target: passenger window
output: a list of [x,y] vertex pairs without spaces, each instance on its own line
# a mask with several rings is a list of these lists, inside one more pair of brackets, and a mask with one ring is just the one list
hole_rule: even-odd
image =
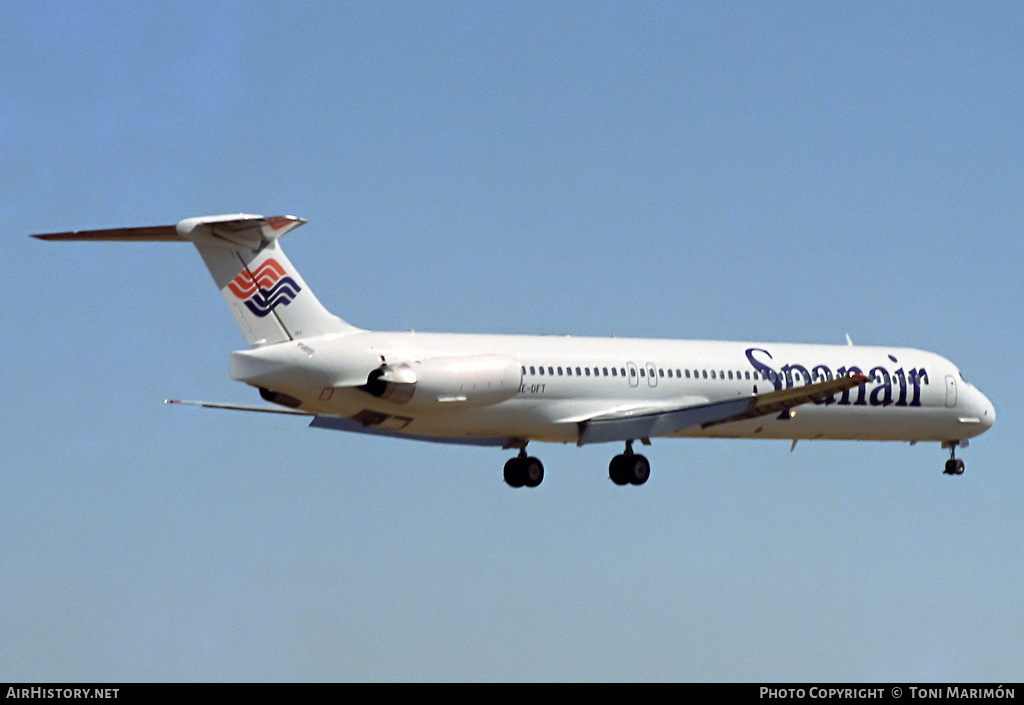
[[554,375],[554,370],[552,366],[548,366],[547,370],[549,375],[552,376]]
[[545,373],[545,370],[543,366],[542,365],[539,369],[539,373],[542,377]]
[[557,372],[558,376],[562,376],[563,374],[563,369],[560,365],[558,368],[557,366]]
[[586,368],[585,369],[584,367],[586,376],[590,376],[591,372],[590,368],[588,367]]
[[580,367],[576,367],[575,371],[576,375],[577,376],[581,376],[581,369]]
[[534,366],[530,366],[530,373],[531,375],[535,375],[536,373],[535,367]]
[[[606,367],[602,368],[603,372],[603,376],[608,376],[609,374],[608,369],[609,368]],[[599,368],[595,368],[596,371]]]

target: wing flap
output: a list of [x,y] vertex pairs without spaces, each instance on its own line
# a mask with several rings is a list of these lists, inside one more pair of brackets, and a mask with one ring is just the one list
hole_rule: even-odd
[[745,420],[775,413],[781,413],[800,405],[824,400],[837,393],[861,386],[869,381],[865,375],[852,375],[827,381],[728,400],[694,405],[650,413],[640,413],[627,411],[609,415],[596,416],[579,422],[579,445],[593,443],[630,440],[672,435],[687,428],[704,427]]
[[749,407],[750,398],[743,397],[727,401],[708,403],[652,413],[626,413],[596,417],[578,423],[580,431],[578,445],[593,443],[630,440],[670,435],[682,429],[701,425],[742,413]]
[[754,396],[750,399],[748,409],[738,414],[707,422],[701,425],[705,428],[714,425],[753,418],[776,413],[782,413],[802,404],[823,401],[837,393],[853,389],[867,383],[869,377],[857,374],[807,385],[784,389]]

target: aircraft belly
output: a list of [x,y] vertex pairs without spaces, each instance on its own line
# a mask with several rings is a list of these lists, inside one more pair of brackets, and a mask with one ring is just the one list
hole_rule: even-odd
[[435,438],[483,438],[504,437],[549,442],[574,443],[577,439],[578,429],[576,423],[552,423],[551,413],[546,413],[537,405],[515,400],[489,406],[468,408],[454,406],[446,408],[442,405],[430,410],[410,409],[398,404],[382,402],[358,390],[352,390],[329,403],[311,403],[308,408],[317,413],[355,420],[364,427],[397,432],[408,435]]

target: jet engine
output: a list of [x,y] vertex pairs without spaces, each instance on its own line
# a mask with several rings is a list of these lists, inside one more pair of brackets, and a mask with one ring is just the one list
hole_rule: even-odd
[[362,389],[376,398],[412,407],[437,405],[480,406],[498,403],[518,394],[522,380],[522,365],[511,357],[498,355],[473,355],[469,356],[431,358],[407,363],[385,364],[371,372]]

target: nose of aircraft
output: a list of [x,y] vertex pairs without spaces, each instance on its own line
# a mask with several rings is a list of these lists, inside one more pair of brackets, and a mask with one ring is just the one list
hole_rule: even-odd
[[996,415],[993,405],[987,397],[975,388],[977,397],[976,406],[978,412],[978,416],[984,432],[994,425]]
[[995,422],[995,408],[985,395],[979,391],[977,396],[981,397],[981,423],[987,431]]

